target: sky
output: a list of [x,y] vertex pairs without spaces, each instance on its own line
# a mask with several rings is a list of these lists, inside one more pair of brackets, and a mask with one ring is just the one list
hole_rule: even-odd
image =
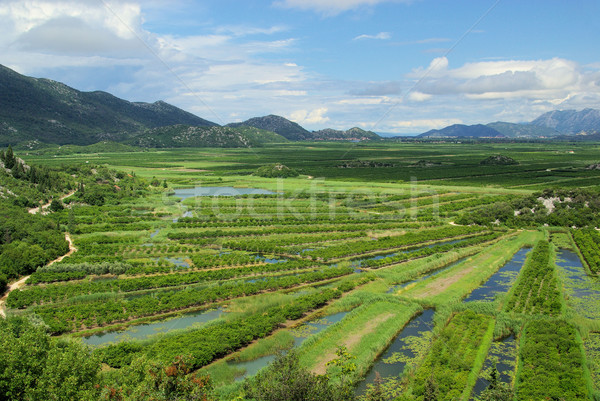
[[361,128],[381,133],[414,134],[455,124],[473,124],[499,121],[526,122],[550,110],[600,108],[600,1],[594,0],[148,0],[0,0],[0,63],[25,75],[54,79],[82,91],[103,90],[130,101],[154,102],[160,99],[221,125],[270,114],[282,115],[310,130]]

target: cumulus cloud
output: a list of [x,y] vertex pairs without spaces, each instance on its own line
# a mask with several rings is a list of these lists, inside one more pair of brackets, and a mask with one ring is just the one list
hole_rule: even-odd
[[308,110],[298,110],[293,112],[289,115],[289,119],[298,123],[299,124],[321,124],[329,121],[329,118],[324,115],[327,113],[328,109],[324,107],[316,109],[310,111]]
[[380,32],[379,34],[373,35],[363,34],[356,37],[352,40],[374,39],[375,40],[388,40],[391,38],[391,34],[388,32]]
[[274,5],[289,8],[294,8],[302,10],[313,11],[328,16],[333,16],[345,11],[352,10],[365,6],[374,6],[381,3],[390,2],[397,2],[408,3],[412,0],[278,0],[273,3]]
[[449,63],[447,57],[440,57],[434,59],[427,68],[416,69],[408,76],[418,81],[417,90],[423,94],[432,95],[462,95],[473,98],[484,99],[502,99],[513,97],[551,101],[562,99],[578,94],[589,92],[600,93],[598,86],[593,83],[599,71],[585,71],[576,63],[567,59],[555,58],[544,60],[509,60],[468,63],[455,69],[449,68]]

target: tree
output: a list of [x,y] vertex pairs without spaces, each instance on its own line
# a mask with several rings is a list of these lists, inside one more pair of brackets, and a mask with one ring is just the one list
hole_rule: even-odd
[[330,383],[328,377],[323,375],[316,375],[301,367],[298,356],[295,351],[291,350],[285,354],[278,353],[273,363],[253,377],[245,381],[243,387],[246,398],[259,401],[340,401],[353,400],[354,396],[347,397],[339,391],[338,387]]
[[10,317],[6,319],[0,319],[0,348],[11,352],[0,352],[0,399],[7,400],[30,400],[34,401],[51,400],[96,400],[98,395],[95,386],[98,382],[100,366],[95,357],[91,356],[88,349],[80,343],[63,340],[52,340],[44,325],[36,321],[23,317]]
[[61,200],[59,199],[53,199],[50,205],[50,210],[54,212],[57,212],[64,209],[64,206]]
[[148,360],[144,355],[126,366],[118,370],[109,372],[105,375],[104,380],[101,399],[119,401],[141,401],[145,400],[160,401],[206,401],[213,400],[212,393],[212,382],[208,376],[192,373],[187,358],[177,357],[170,365],[165,365]]
[[17,162],[16,157],[15,157],[11,146],[9,145],[3,159],[5,168],[10,169],[12,169]]
[[73,206],[69,208],[68,213],[68,224],[67,222],[68,227],[68,231],[71,233],[76,233],[77,226],[76,225],[74,212],[74,208]]

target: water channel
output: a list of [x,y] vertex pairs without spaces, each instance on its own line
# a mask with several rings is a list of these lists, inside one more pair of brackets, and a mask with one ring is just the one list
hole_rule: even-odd
[[560,249],[557,253],[556,265],[565,287],[568,299],[567,301],[577,313],[589,319],[600,320],[600,280],[596,277],[592,277],[587,274],[578,254],[572,251],[564,249]]
[[276,193],[268,190],[253,188],[218,187],[196,187],[192,188],[186,188],[174,189],[174,193],[170,196],[180,197],[182,201],[189,198],[204,196],[230,196],[253,195],[271,195]]
[[479,287],[471,292],[464,300],[464,302],[475,301],[493,301],[497,293],[504,293],[508,291],[516,279],[522,267],[531,248],[522,248],[514,254],[511,260],[506,263],[483,284]]
[[184,329],[193,326],[199,327],[207,323],[220,318],[226,313],[220,308],[197,312],[192,312],[167,320],[133,326],[131,326],[122,331],[106,332],[97,334],[83,338],[83,342],[88,345],[97,346],[106,345],[110,343],[117,343],[125,341],[146,339],[151,336],[161,333],[166,333],[172,330]]
[[491,346],[479,376],[471,393],[471,400],[475,399],[490,385],[489,375],[495,365],[498,372],[498,382],[510,384],[514,377],[517,353],[516,340],[513,334],[500,340],[493,342]]
[[363,380],[359,382],[355,389],[355,394],[360,396],[365,394],[369,385],[373,384],[378,374],[382,379],[397,378],[402,374],[405,367],[413,358],[417,357],[419,350],[423,349],[422,345],[424,342],[429,343],[429,335],[433,327],[434,309],[428,309],[412,318],[409,322],[380,356],[375,361]]

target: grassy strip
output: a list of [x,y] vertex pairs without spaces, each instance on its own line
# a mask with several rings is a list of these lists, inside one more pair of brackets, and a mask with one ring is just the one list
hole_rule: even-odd
[[450,269],[439,274],[432,280],[423,281],[402,293],[402,297],[421,298],[433,304],[445,304],[459,301],[483,283],[502,266],[511,259],[516,252],[523,247],[531,244],[540,238],[541,233],[528,231],[519,233],[516,237],[507,238],[487,247],[475,256],[471,257]]
[[299,351],[300,360],[303,365],[318,373],[322,374],[326,372],[326,363],[335,358],[335,351],[337,347],[343,345],[347,347],[349,352],[356,357],[357,368],[352,379],[357,379],[365,375],[377,356],[381,354],[414,314],[420,311],[421,307],[416,304],[408,304],[386,296],[372,296],[371,299],[358,308],[354,310],[341,321],[333,325],[326,330],[306,340]]
[[466,385],[460,399],[468,400],[486,360],[490,347],[493,341],[495,328],[495,321],[491,319],[481,344],[479,348],[472,368],[467,379]]

